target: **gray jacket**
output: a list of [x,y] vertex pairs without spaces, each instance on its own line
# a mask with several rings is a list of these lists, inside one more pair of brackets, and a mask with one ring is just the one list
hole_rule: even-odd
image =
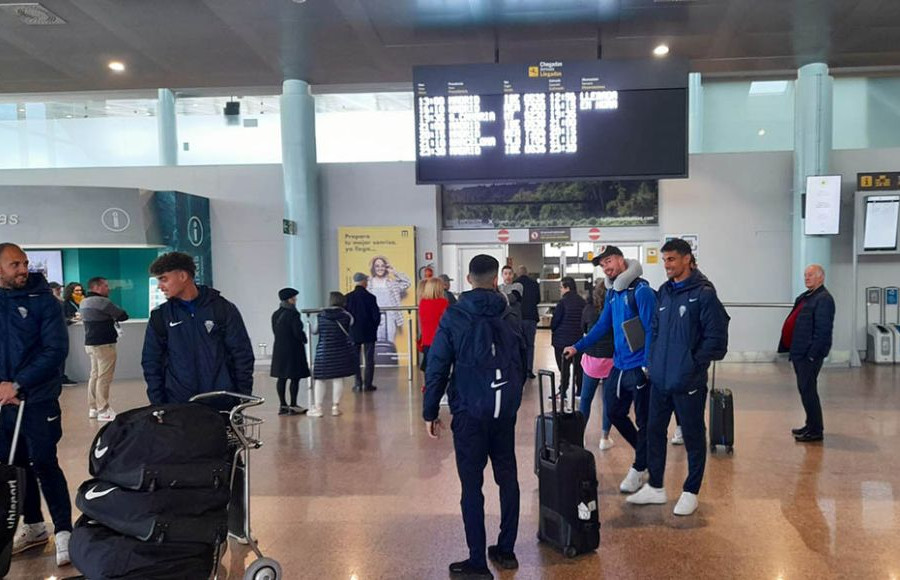
[[85,329],[85,346],[97,346],[117,343],[118,334],[115,323],[129,319],[129,315],[106,297],[89,292],[80,305],[80,311]]

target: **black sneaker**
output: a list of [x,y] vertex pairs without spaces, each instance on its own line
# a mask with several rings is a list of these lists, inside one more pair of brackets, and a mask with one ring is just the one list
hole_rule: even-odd
[[363,390],[366,392],[372,392],[377,390],[378,388],[379,387],[372,385],[368,385],[370,386],[366,386]]
[[497,545],[488,546],[487,552],[489,559],[499,566],[501,568],[505,570],[513,570],[518,569],[519,564],[514,552],[506,553],[501,553]]
[[493,575],[486,566],[482,567],[477,567],[471,564],[469,560],[452,563],[449,567],[450,574],[455,578],[461,578],[474,580],[478,579],[493,580]]
[[279,408],[278,415],[290,415],[291,413],[290,408],[286,406],[280,406]]
[[808,430],[798,435],[795,435],[795,441],[803,443],[808,442],[818,442],[823,441],[824,437],[822,433],[816,434],[810,433]]
[[808,430],[808,426],[802,426],[804,427],[797,428],[793,428],[791,431],[794,436],[800,435],[804,433]]
[[533,373],[534,372],[529,371],[527,377],[528,375],[528,379],[534,379],[538,377]]

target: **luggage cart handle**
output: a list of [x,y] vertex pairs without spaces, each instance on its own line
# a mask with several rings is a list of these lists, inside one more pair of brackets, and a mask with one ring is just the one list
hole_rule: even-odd
[[[262,397],[227,391],[214,391],[207,393],[201,393],[190,398],[188,402],[198,402],[209,399],[226,396],[238,399],[244,401],[231,409],[229,413],[229,420],[232,425],[235,425],[235,421],[237,416],[243,413],[243,411],[249,408],[262,405],[266,400]],[[244,445],[249,444],[243,434],[237,433],[238,437]]]

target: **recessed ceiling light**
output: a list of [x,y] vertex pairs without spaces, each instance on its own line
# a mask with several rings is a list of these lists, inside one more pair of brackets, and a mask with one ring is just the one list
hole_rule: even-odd
[[74,117],[70,114],[67,114],[66,117],[68,119],[70,119]]
[[766,135],[766,130],[764,129],[760,129],[758,132],[758,136],[760,136],[761,137]]
[[124,63],[117,61],[113,61],[108,64],[108,68],[114,72],[120,73],[125,71],[125,67]]
[[658,57],[666,56],[669,52],[669,48],[666,44],[662,44],[653,49],[653,54]]

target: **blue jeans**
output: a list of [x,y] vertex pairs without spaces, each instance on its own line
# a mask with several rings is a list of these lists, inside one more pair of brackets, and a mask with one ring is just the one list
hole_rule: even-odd
[[[603,379],[596,379],[584,373],[582,388],[579,411],[584,415],[586,424],[590,418],[592,402],[598,386]],[[611,422],[608,414],[606,405],[602,405],[602,431],[608,434],[611,429]],[[602,393],[601,395],[601,403],[602,401]]]

